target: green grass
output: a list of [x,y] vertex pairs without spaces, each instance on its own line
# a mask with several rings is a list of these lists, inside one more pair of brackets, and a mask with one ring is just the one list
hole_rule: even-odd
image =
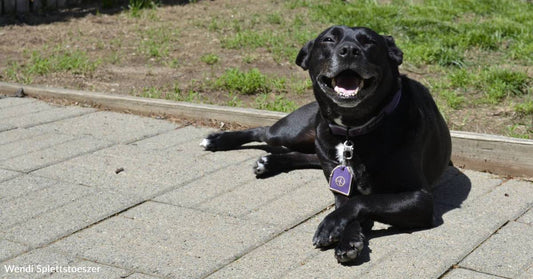
[[[533,33],[530,28],[533,24],[533,5],[524,1],[504,0],[484,0],[480,1],[458,0],[433,0],[419,1],[399,0],[382,2],[373,0],[345,1],[338,0],[326,1],[310,1],[295,0],[284,3],[288,9],[306,8],[312,21],[320,22],[325,26],[336,24],[352,26],[367,26],[380,33],[394,36],[397,43],[404,52],[405,63],[408,67],[427,68],[434,73],[438,73],[439,78],[428,78],[429,82],[441,83],[440,79],[447,80],[437,88],[444,91],[435,93],[452,109],[462,109],[469,98],[474,98],[476,103],[499,103],[513,96],[531,95],[531,80],[522,68],[514,69],[512,65],[521,65],[530,66],[533,58]],[[248,49],[253,51],[262,47],[271,53],[275,61],[292,63],[300,47],[308,40],[314,37],[320,30],[306,24],[306,19],[298,16],[291,17],[283,16],[279,11],[263,15],[253,15],[248,18],[234,20],[225,23],[223,19],[213,19],[209,28],[221,34],[221,47],[231,49]],[[256,28],[259,22],[272,28]],[[249,55],[244,59],[244,63],[250,63]],[[507,65],[504,69],[500,64]]]
[[70,49],[63,46],[57,46],[54,50],[50,51],[46,50],[42,51],[41,50],[27,51],[25,53],[26,60],[22,62],[9,62],[5,72],[6,76],[15,81],[25,83],[31,83],[33,76],[44,76],[51,73],[62,72],[68,72],[77,75],[91,75],[102,62],[100,59],[91,59],[85,51],[74,49]]
[[[500,126],[500,133],[519,136],[525,134],[533,138],[531,118],[533,109],[532,69],[533,61],[533,5],[527,0],[351,0],[304,0],[268,1],[268,10],[251,9],[244,4],[225,3],[220,12],[209,13],[210,17],[198,17],[167,22],[169,10],[156,8],[159,0],[129,0],[129,10],[118,16],[129,28],[126,36],[117,33],[108,41],[98,41],[79,30],[70,31],[65,41],[56,47],[31,48],[21,55],[3,63],[1,77],[15,82],[29,83],[55,73],[67,73],[89,76],[104,63],[120,66],[182,68],[186,74],[193,64],[197,73],[181,75],[175,80],[186,86],[154,85],[134,94],[147,97],[196,102],[218,102],[232,106],[245,106],[289,112],[299,104],[312,99],[311,82],[300,72],[290,76],[285,73],[300,70],[293,64],[300,47],[330,25],[367,26],[381,34],[392,35],[404,53],[404,63],[399,70],[429,87],[443,113],[458,127],[482,116],[475,113],[480,109],[510,112],[504,125]],[[210,41],[207,49],[191,52],[183,51],[186,44],[180,41],[179,33],[192,30],[206,34]],[[87,42],[85,48],[68,48],[75,40]],[[276,66],[285,74],[270,74]],[[103,57],[98,51],[110,49]],[[209,0],[197,5],[209,6]],[[218,96],[210,101],[209,96]]]
[[298,106],[292,101],[287,99],[281,95],[273,95],[264,93],[257,96],[255,100],[255,108],[264,110],[268,110],[284,112],[291,112],[295,110]]
[[529,100],[529,101],[523,103],[517,104],[514,107],[515,112],[521,115],[533,115],[533,100]]
[[446,102],[449,107],[453,109],[458,109],[462,107],[465,102],[465,100],[464,96],[459,95],[456,91],[446,90],[442,90],[441,92],[440,90],[440,95]]
[[231,92],[236,92],[242,94],[249,94],[264,93],[270,91],[270,87],[271,88],[267,82],[267,77],[255,68],[245,72],[240,70],[236,68],[226,70],[226,72],[215,81],[215,85],[217,88],[227,90]]
[[453,71],[449,74],[451,88],[463,88],[468,93],[466,90],[471,89],[481,93],[483,97],[482,97],[481,101],[495,104],[512,95],[532,95],[530,84],[531,82],[526,73],[502,68],[493,65],[492,67],[479,69],[461,69]]
[[128,7],[130,11],[132,17],[140,17],[142,9],[152,9],[156,8],[159,4],[159,0],[129,0],[129,4]]
[[204,55],[200,58],[202,62],[206,63],[208,65],[213,65],[219,62],[220,59],[218,55],[211,53],[209,53]]
[[142,39],[138,46],[138,51],[144,54],[148,58],[158,59],[158,60],[162,61],[168,57],[171,50],[173,41],[177,39],[178,35],[175,31],[167,29],[161,28],[143,28],[138,31],[142,38]]
[[191,102],[196,102],[201,101],[199,93],[193,90],[190,90],[184,93],[180,88],[178,83],[175,83],[170,90],[167,88],[162,88],[155,86],[146,87],[142,89],[140,93],[137,94],[141,97],[150,98],[163,99],[176,101]]

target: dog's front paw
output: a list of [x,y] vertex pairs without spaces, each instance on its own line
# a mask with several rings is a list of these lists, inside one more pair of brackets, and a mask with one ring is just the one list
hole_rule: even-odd
[[268,172],[268,156],[261,156],[255,163],[253,167],[254,173],[259,176],[264,174]]
[[364,238],[363,234],[359,232],[353,233],[347,229],[343,234],[339,243],[335,249],[335,257],[339,263],[345,263],[350,262],[356,259],[364,248]]
[[324,219],[319,225],[317,229],[313,238],[313,245],[317,248],[325,248],[334,244],[338,242],[348,223],[348,219],[337,216],[334,212],[324,218]]

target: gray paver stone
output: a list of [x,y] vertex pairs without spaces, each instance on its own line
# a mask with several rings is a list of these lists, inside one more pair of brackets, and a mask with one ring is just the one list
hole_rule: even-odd
[[533,262],[533,254],[530,252],[533,251],[533,230],[530,225],[516,222],[510,222],[502,228],[468,256],[459,264],[461,266],[487,273],[498,275],[504,277],[513,278],[524,272],[527,267]]
[[11,228],[5,232],[5,238],[28,244],[33,247],[38,247],[56,240],[108,217],[136,204],[140,202],[141,200],[130,195],[98,189],[89,188],[89,193],[82,197],[38,216]]
[[79,155],[97,150],[111,145],[110,142],[99,140],[88,137],[73,140],[41,150],[23,155],[1,162],[0,166],[14,170],[26,172],[32,171],[46,166],[66,160]]
[[474,271],[461,268],[451,270],[445,277],[442,278],[447,279],[494,279],[503,278],[501,277],[482,273]]
[[104,111],[101,111],[80,116],[38,126],[33,128],[45,131],[55,131],[63,134],[67,134],[77,136],[84,136],[89,135],[98,139],[120,143],[132,142],[167,131],[175,129],[176,125],[172,123],[160,120],[133,115]]
[[161,203],[147,202],[123,213],[119,216],[111,218],[69,237],[63,239],[53,244],[54,248],[89,259],[129,269],[134,269],[145,273],[184,278],[199,277],[216,269],[235,259],[257,245],[266,241],[274,235],[275,231],[268,226],[228,217],[214,215]]
[[[29,248],[25,245],[18,243],[17,243],[3,239],[0,239],[0,247],[2,247],[2,249],[0,249],[0,262],[1,262],[18,254],[20,254],[28,250]],[[4,266],[0,266],[1,269]]]

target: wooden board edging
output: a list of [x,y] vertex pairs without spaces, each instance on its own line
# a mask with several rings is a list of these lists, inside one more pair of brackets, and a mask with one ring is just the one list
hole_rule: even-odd
[[[102,108],[119,111],[125,111],[147,115],[164,115],[202,120],[209,119],[215,119],[219,121],[238,123],[248,126],[263,126],[272,124],[286,115],[286,113],[267,111],[254,109],[229,107],[203,104],[196,104],[158,99],[152,99],[128,96],[37,86],[28,86],[10,83],[0,82],[0,95],[13,96],[22,88],[25,94],[31,97],[64,99],[71,101],[88,104]],[[518,176],[533,178],[533,140],[519,139],[501,136],[458,131],[451,131],[453,148],[452,159],[455,165],[469,169],[490,172],[502,175]]]

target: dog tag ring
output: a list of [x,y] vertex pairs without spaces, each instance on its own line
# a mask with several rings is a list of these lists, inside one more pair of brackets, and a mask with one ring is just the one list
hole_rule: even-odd
[[346,140],[343,144],[343,162],[340,162],[344,165],[347,165],[346,162],[347,161],[352,159],[353,157],[353,142],[349,140]]

